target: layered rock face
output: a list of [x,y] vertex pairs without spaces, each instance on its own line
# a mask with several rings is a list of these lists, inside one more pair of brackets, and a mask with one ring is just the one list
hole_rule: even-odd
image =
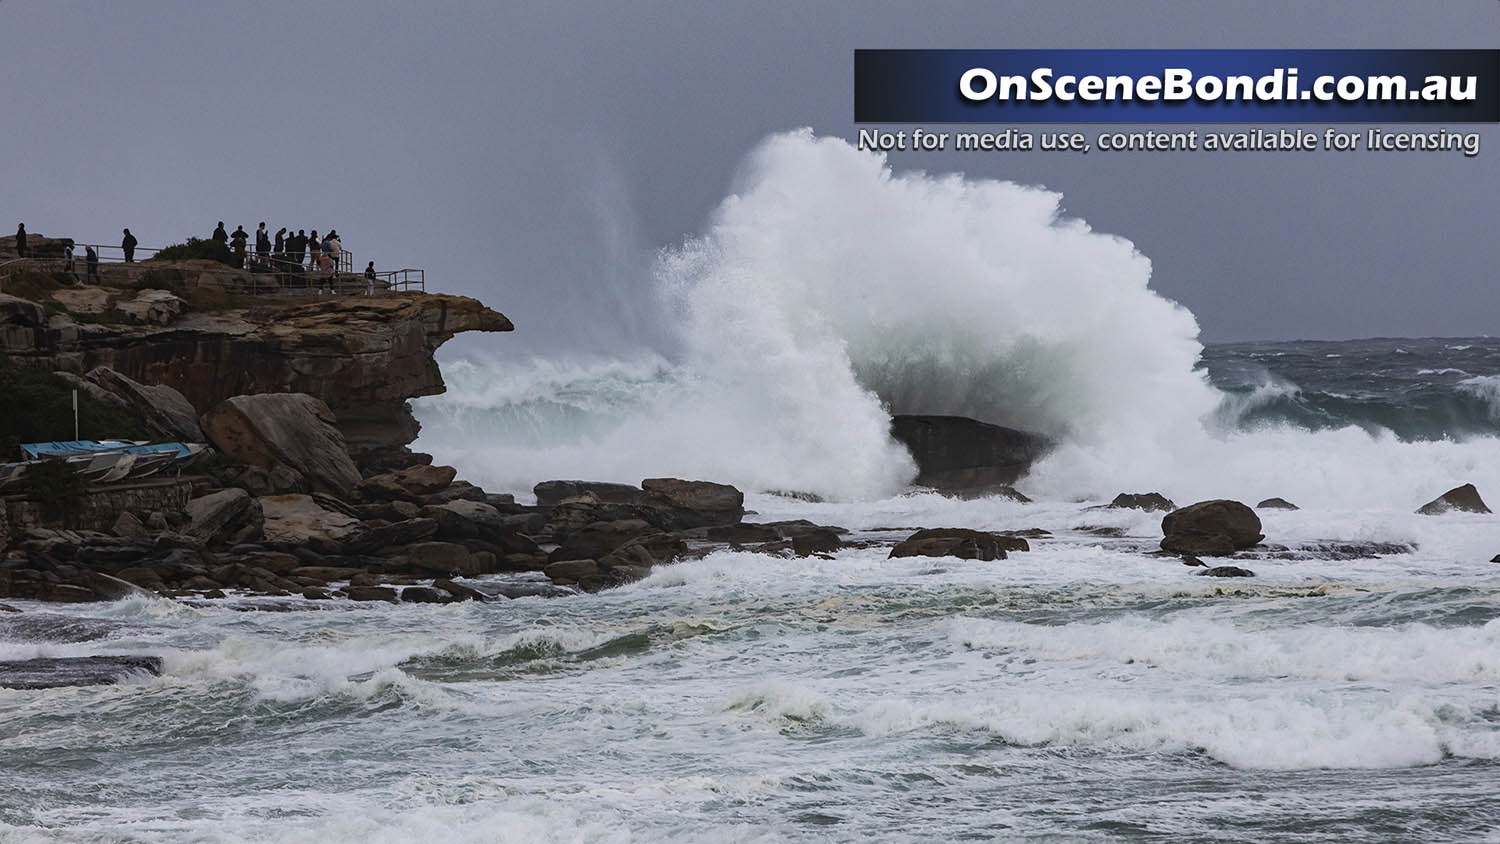
[[98,324],[76,321],[66,314],[52,314],[25,300],[0,302],[0,349],[14,362],[39,368],[83,373],[104,366],[145,385],[168,385],[182,394],[201,415],[235,395],[294,392],[315,396],[331,409],[352,455],[363,465],[396,456],[417,436],[418,425],[405,401],[410,398],[441,393],[445,389],[433,351],[460,331],[513,331],[511,321],[472,298],[439,294],[391,294],[371,297],[339,297],[297,304],[182,313],[165,324]]

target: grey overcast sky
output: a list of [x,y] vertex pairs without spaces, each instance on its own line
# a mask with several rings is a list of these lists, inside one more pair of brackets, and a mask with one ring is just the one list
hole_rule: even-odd
[[[114,244],[126,225],[149,247],[209,234],[215,222],[340,230],[347,248],[382,267],[423,266],[436,288],[479,296],[517,321],[518,333],[494,349],[597,350],[641,335],[643,271],[653,251],[698,230],[727,190],[741,157],[768,133],[802,126],[853,140],[851,54],[856,47],[1049,47],[1214,48],[1495,47],[1500,18],[1497,0],[1342,0],[1206,3],[1186,0],[1011,2],[583,2],[487,3],[315,0],[211,3],[200,0],[0,0],[0,71],[6,90],[0,136],[0,208],[6,234],[20,220],[36,233]],[[1477,159],[1453,153],[893,154],[894,166],[1006,178],[1063,191],[1068,213],[1131,240],[1155,262],[1154,288],[1195,311],[1207,340],[1494,334],[1500,309],[1500,134],[1490,124]]]

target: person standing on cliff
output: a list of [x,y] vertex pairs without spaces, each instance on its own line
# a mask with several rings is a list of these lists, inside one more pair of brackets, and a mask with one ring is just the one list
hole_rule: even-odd
[[225,229],[225,225],[223,221],[219,221],[211,237],[212,241],[228,246],[229,237]]
[[23,258],[28,256],[28,251],[27,234],[23,223],[19,223],[15,238],[17,256]]
[[92,245],[86,245],[86,280],[96,283],[100,283],[98,255]]
[[377,279],[373,261],[369,261],[364,271],[364,278],[366,282],[366,295],[369,296],[373,295],[375,283]]
[[339,265],[342,251],[341,240],[336,231],[330,230],[324,241],[324,250],[332,257],[336,269]]
[[237,267],[243,268],[245,264],[246,247],[249,236],[244,230],[242,226],[237,226],[236,230],[230,237],[233,243],[233,249]]
[[321,253],[321,241],[316,230],[311,230],[307,243],[309,269],[316,266],[318,257]]
[[288,230],[284,227],[276,232],[274,241],[273,252],[273,256],[284,256],[285,250],[285,237]]
[[121,247],[124,253],[124,263],[133,263],[134,252],[138,242],[136,238],[131,233],[126,227],[123,231],[123,237]]
[[266,264],[266,256],[270,253],[271,245],[269,234],[266,230],[266,224],[262,221],[259,225],[255,235],[256,239],[256,253],[258,263]]

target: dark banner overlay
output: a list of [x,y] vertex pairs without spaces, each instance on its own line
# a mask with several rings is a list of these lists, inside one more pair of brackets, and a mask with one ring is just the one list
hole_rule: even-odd
[[1269,122],[1440,123],[1500,121],[1500,50],[856,50],[854,58],[855,123],[1114,122],[1145,123]]

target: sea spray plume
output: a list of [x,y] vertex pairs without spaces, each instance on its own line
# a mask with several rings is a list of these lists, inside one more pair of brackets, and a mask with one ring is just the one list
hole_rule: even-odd
[[1148,290],[1150,263],[1127,242],[1060,217],[1059,194],[1002,182],[892,172],[883,156],[804,130],[771,136],[753,153],[703,233],[659,255],[654,273],[667,324],[677,336],[670,387],[609,420],[610,430],[520,454],[495,441],[484,444],[510,485],[564,474],[633,482],[650,475],[673,474],[732,482],[753,489],[799,489],[837,498],[879,497],[897,491],[916,474],[909,456],[887,436],[890,412],[950,413],[1026,429],[1104,449],[1159,436],[1164,428],[1194,427],[1215,405],[1215,395],[1193,368],[1200,349],[1192,314]]
[[[841,139],[819,138],[806,130],[771,137],[752,155],[740,176],[741,189],[722,204],[705,236],[668,255],[661,275],[690,332],[704,339],[701,345],[733,354],[736,346],[762,344],[769,320],[786,332],[788,354],[841,345],[860,385],[876,393],[892,412],[961,414],[1063,438],[1099,439],[1137,421],[1159,427],[1161,408],[1192,423],[1215,407],[1216,395],[1193,368],[1200,351],[1192,314],[1148,290],[1150,262],[1123,239],[1094,233],[1081,221],[1060,218],[1060,194],[998,181],[891,171],[882,155],[858,151]],[[817,365],[816,352],[798,365]]]

